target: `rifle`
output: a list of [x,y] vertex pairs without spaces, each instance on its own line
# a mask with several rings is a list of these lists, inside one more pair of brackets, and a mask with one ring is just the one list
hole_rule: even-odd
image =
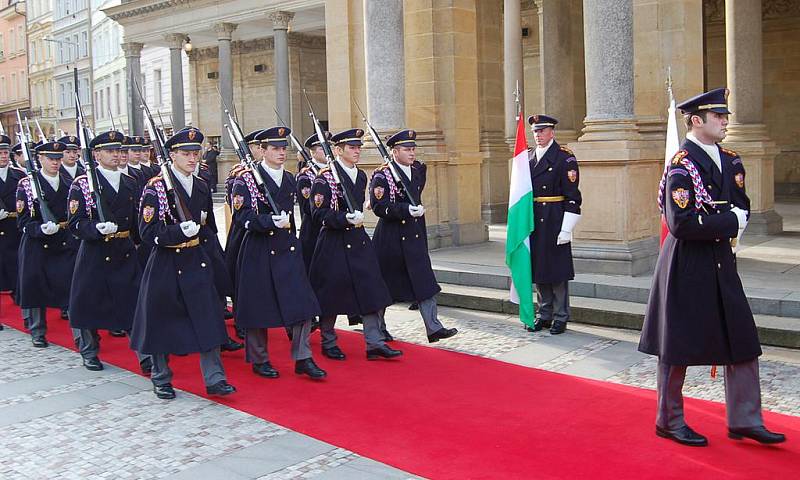
[[348,213],[354,213],[356,210],[353,205],[353,201],[347,188],[341,183],[340,176],[342,172],[340,172],[341,167],[334,159],[330,144],[326,137],[319,121],[314,112],[314,110],[304,88],[303,93],[308,104],[309,108],[309,114],[313,121],[317,137],[324,152],[334,178],[335,184],[341,186],[342,191],[347,205]]
[[410,182],[410,178],[407,179],[399,174],[397,166],[394,159],[390,156],[382,140],[361,109],[357,102],[354,102],[366,125],[373,142],[377,148],[379,154],[387,163],[395,181],[401,185],[411,205],[416,207],[418,203],[412,195],[411,190],[411,186],[406,182]]
[[[320,172],[308,151],[306,151],[302,143],[300,143],[296,136],[290,132],[289,137],[293,145],[298,152],[303,157],[302,164],[303,164],[311,169],[315,176]],[[274,109],[277,117],[280,122],[288,127],[276,109]]]
[[[30,149],[31,143],[28,136],[26,136],[22,128],[22,122],[18,108],[16,114],[20,130],[17,134],[20,142],[25,165],[29,180],[31,184],[34,199],[39,201],[39,208],[43,223],[51,222],[58,223],[57,217],[51,211],[44,197],[37,173],[40,171]],[[30,214],[32,218],[34,214],[32,210]]]
[[97,169],[97,162],[93,155],[89,145],[90,138],[85,118],[82,111],[82,105],[79,97],[78,84],[77,78],[78,74],[77,69],[74,69],[74,77],[75,91],[74,91],[76,114],[76,126],[81,148],[81,155],[84,159],[86,165],[88,185],[90,194],[95,202],[99,222],[106,222],[108,218],[106,214],[108,210],[105,204],[103,196],[103,188],[99,180],[99,175]]
[[42,143],[46,143],[48,140],[43,131],[39,123],[38,119],[39,118],[35,119],[35,125],[36,125],[39,136],[39,138]]
[[146,123],[155,155],[166,189],[168,203],[170,210],[174,212],[180,223],[193,220],[190,210],[181,197],[175,190],[176,179],[170,167],[172,163],[169,153],[164,144],[165,142],[163,133],[157,129],[155,122],[147,105],[137,81],[133,78],[133,82],[141,101],[140,106],[146,118]]

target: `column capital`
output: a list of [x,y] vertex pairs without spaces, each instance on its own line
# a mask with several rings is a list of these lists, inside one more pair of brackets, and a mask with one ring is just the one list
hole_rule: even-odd
[[214,25],[213,29],[217,34],[218,40],[231,40],[232,36],[232,32],[237,29],[237,24],[225,22],[221,22]]
[[183,49],[183,43],[186,39],[186,35],[182,33],[170,33],[165,35],[164,34],[164,38],[168,43],[170,49]]
[[295,14],[294,12],[282,11],[277,11],[268,14],[268,18],[273,22],[273,30],[287,30],[290,22],[293,18]]
[[144,44],[139,42],[125,42],[120,44],[120,45],[123,50],[125,57],[140,57]]

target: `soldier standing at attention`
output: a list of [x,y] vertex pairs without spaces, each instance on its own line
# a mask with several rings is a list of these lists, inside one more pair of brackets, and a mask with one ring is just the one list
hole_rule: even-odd
[[545,115],[533,115],[527,119],[533,131],[536,147],[530,150],[530,166],[534,199],[535,228],[530,238],[533,279],[536,286],[538,308],[533,328],[525,327],[530,331],[538,331],[549,327],[552,335],[564,333],[570,317],[568,282],[575,277],[571,250],[572,232],[580,217],[582,200],[579,188],[579,172],[578,163],[573,153],[555,141],[555,126],[559,120]]
[[[204,136],[198,129],[188,128],[177,133],[165,143],[173,163],[168,167],[171,178],[175,180],[173,191],[168,191],[164,180],[160,174],[149,181],[142,197],[139,214],[139,229],[143,241],[154,248],[143,273],[131,336],[131,349],[152,358],[151,378],[156,396],[163,399],[175,399],[175,391],[171,384],[172,374],[168,364],[168,354],[200,353],[200,364],[208,395],[229,395],[237,390],[227,382],[220,354],[220,346],[228,341],[219,295],[216,290],[211,260],[205,250],[200,246],[201,212],[206,211],[211,201],[211,193],[205,182],[195,179],[194,174]],[[183,204],[187,220],[180,222],[177,210]]]
[[659,205],[666,218],[668,229],[655,269],[639,347],[642,352],[658,356],[656,434],[684,445],[707,446],[708,440],[685,424],[682,391],[687,365],[725,365],[725,391],[729,437],[733,439],[749,438],[767,444],[784,442],[785,436],[765,429],[762,416],[758,358],[762,353],[755,323],[737,271],[735,246],[748,221],[750,206],[745,187],[745,170],[740,155],[717,144],[725,138],[728,122],[727,89],[720,88],[695,96],[676,107],[683,112],[688,130],[687,137],[664,172],[659,190]]
[[[335,146],[336,163],[322,170],[315,180],[311,191],[313,220],[322,225],[310,269],[311,282],[322,310],[320,321],[323,355],[334,360],[345,360],[345,355],[338,346],[334,327],[336,316],[341,314],[362,315],[368,360],[399,357],[403,353],[386,345],[381,327],[383,310],[393,302],[381,274],[380,268],[371,240],[363,228],[363,213],[359,210],[364,204],[367,181],[366,174],[356,166],[360,158],[363,129],[350,129],[332,136],[331,141]],[[345,194],[350,199],[353,210],[350,214]]]
[[[416,159],[416,132],[412,130],[402,130],[389,138],[385,144],[390,148],[396,171],[387,163],[374,170],[370,186],[370,200],[373,211],[379,218],[373,237],[373,241],[383,277],[395,302],[416,302],[426,327],[427,338],[430,343],[454,336],[458,330],[454,328],[445,328],[438,319],[435,295],[441,290],[435,278],[428,251],[427,235],[424,215],[425,209],[421,202],[421,197],[426,181],[426,166]],[[405,189],[404,185],[409,186],[414,205]]]
[[[285,171],[287,139],[291,129],[281,126],[264,130],[254,137],[261,143],[262,161],[252,167],[264,182],[260,188],[251,169],[243,170],[234,182],[232,196],[235,223],[245,232],[240,251],[237,272],[237,324],[246,329],[246,360],[253,365],[254,374],[269,378],[277,378],[280,373],[270,364],[267,346],[268,329],[280,327],[291,329],[292,357],[295,362],[295,373],[307,375],[315,379],[325,378],[326,373],[313,362],[309,341],[312,318],[320,314],[319,306],[306,274],[300,242],[297,238],[293,212],[295,201],[296,184],[293,175]],[[275,203],[276,212],[268,201],[267,193]]]
[[[87,175],[79,176],[71,186],[69,200],[69,219],[70,229],[81,241],[76,260],[70,292],[70,322],[85,367],[89,370],[102,370],[103,366],[98,357],[99,346],[93,332],[99,329],[124,332],[130,330],[137,301],[140,278],[140,270],[131,233],[137,219],[139,185],[133,178],[123,174],[117,169],[122,133],[110,130],[95,137],[90,144],[98,163],[97,178],[103,196],[94,196],[90,193]],[[101,207],[106,218],[100,222],[97,200],[103,202]]]
[[67,174],[71,182],[79,176],[85,174],[85,168],[78,162],[81,147],[79,138],[76,136],[65,136],[58,139],[57,141],[66,145],[66,149],[63,154],[62,163],[60,170],[62,174]]
[[18,271],[18,252],[20,240],[20,236],[16,221],[17,215],[15,205],[18,182],[25,177],[25,172],[11,164],[10,155],[10,138],[5,135],[0,135],[0,291],[9,291],[14,296],[16,291]]

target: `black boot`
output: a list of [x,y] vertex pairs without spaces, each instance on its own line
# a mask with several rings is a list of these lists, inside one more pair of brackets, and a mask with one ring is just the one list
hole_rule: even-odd
[[312,358],[305,359],[296,361],[295,368],[295,373],[308,375],[311,379],[321,379],[326,377],[327,373],[316,365]]

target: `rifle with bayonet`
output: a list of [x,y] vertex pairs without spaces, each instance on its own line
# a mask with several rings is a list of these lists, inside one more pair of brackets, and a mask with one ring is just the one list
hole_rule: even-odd
[[172,163],[171,158],[165,144],[164,136],[163,132],[159,131],[144,98],[137,81],[134,78],[133,82],[141,101],[140,106],[145,116],[146,125],[150,136],[156,160],[159,165],[166,191],[168,204],[171,210],[175,215],[180,223],[192,220],[192,214],[180,195],[175,190],[176,179],[170,167]]
[[340,186],[347,206],[348,213],[355,213],[354,203],[349,191],[341,182],[341,175],[345,172],[341,171],[341,166],[335,161],[329,141],[325,135],[320,123],[314,112],[313,107],[304,88],[303,92],[309,108],[309,114],[313,122],[316,134],[324,153],[337,186]]
[[[304,147],[293,133],[289,133],[290,140],[295,148],[302,158],[301,164],[298,169],[298,172],[304,165],[311,169],[315,176],[319,174],[319,169],[314,162],[309,152]],[[290,128],[282,118],[276,109],[274,109],[278,120],[285,126]]]
[[79,97],[78,84],[77,78],[78,74],[77,69],[74,69],[74,78],[75,89],[74,94],[76,113],[76,127],[81,148],[81,156],[83,157],[86,168],[87,181],[90,194],[94,201],[97,212],[98,220],[102,223],[108,221],[107,212],[109,212],[105,202],[102,185],[99,180],[98,165],[89,145],[91,139],[84,115],[82,111],[82,105]]
[[[58,223],[57,217],[53,214],[44,197],[38,175],[40,168],[31,151],[31,147],[32,143],[29,137],[30,134],[26,135],[22,127],[22,122],[19,110],[16,111],[18,123],[20,126],[20,130],[17,135],[20,143],[26,169],[30,183],[34,200],[38,200],[40,213],[43,223],[51,222]],[[34,214],[32,210],[30,214],[32,218]]]
[[373,142],[378,150],[379,154],[387,164],[393,176],[395,183],[399,183],[403,189],[406,196],[412,206],[416,207],[418,204],[417,200],[413,197],[410,183],[411,179],[399,174],[399,168],[392,157],[389,154],[387,149],[382,140],[361,109],[357,102],[354,102],[359,112],[360,112],[369,132]]

